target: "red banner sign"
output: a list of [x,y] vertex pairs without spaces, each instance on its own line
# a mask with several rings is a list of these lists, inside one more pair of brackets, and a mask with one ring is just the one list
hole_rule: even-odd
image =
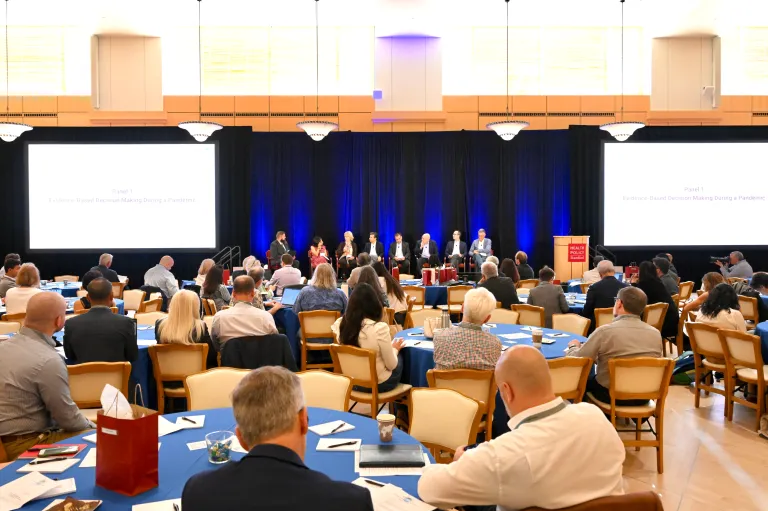
[[588,262],[588,253],[587,244],[579,243],[569,243],[568,246],[568,262]]

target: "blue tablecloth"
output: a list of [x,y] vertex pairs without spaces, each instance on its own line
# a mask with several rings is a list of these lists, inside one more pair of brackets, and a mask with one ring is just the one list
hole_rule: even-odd
[[[569,313],[582,314],[586,299],[586,294],[574,293],[569,293],[573,296],[566,296],[569,306]],[[520,289],[518,296],[522,303],[526,303],[528,297],[527,290]]]
[[[415,387],[427,387],[426,372],[435,368],[433,344],[425,341],[425,346],[406,347],[401,352],[403,359],[403,373],[402,382],[411,384]],[[587,338],[566,332],[561,333],[567,333],[567,337],[554,338],[554,344],[542,345],[542,353],[548,359],[560,358],[564,356],[564,351],[570,341],[575,339],[584,342]],[[524,330],[522,325],[497,324],[490,332],[496,335],[520,333],[531,334]],[[396,335],[407,340],[416,340],[429,341],[423,336],[423,328],[417,328],[402,331]],[[511,340],[500,338],[503,345],[510,346],[517,344],[532,345],[531,338]],[[542,329],[546,339],[546,334],[558,333],[562,331],[547,329]],[[413,333],[422,335],[408,335]]]
[[[763,364],[768,364],[768,321],[757,324],[755,334],[759,336],[761,340],[761,348],[763,360]],[[763,297],[764,300],[767,297]]]
[[[568,292],[576,293],[580,293],[580,285],[583,281],[583,279],[572,279],[568,281]],[[615,278],[621,282],[625,281],[624,280],[624,275],[619,273],[615,273]]]
[[439,305],[447,305],[448,301],[448,297],[447,292],[448,286],[432,285],[434,286],[421,286],[422,282],[421,278],[416,280],[404,280],[399,282],[403,286],[419,286],[425,288],[425,308],[433,308]]
[[[133,505],[180,498],[186,481],[196,473],[216,468],[207,461],[206,449],[190,451],[186,443],[204,440],[207,433],[219,430],[234,431],[235,423],[231,408],[193,412],[206,417],[204,428],[182,430],[160,438],[161,446],[159,453],[159,486],[135,497],[127,497],[95,486],[95,468],[80,468],[76,465],[60,474],[46,474],[59,479],[75,478],[77,492],[71,495],[79,499],[96,499],[103,500],[102,508],[110,511],[131,510]],[[324,473],[334,480],[351,482],[359,477],[354,471],[354,452],[319,452],[315,450],[319,437],[310,431],[307,436],[306,465],[310,468]],[[343,420],[355,426],[354,430],[335,434],[332,438],[361,438],[364,444],[380,444],[377,423],[369,418],[348,413],[316,408],[308,408],[310,426],[337,420]],[[413,496],[417,496],[418,476],[393,476],[372,478],[399,486]],[[15,471],[29,462],[22,460],[14,463],[0,471],[0,486],[25,475]],[[396,429],[393,438],[394,444],[419,444],[416,440],[405,433]],[[26,511],[39,511],[51,503],[53,499],[46,499],[30,503],[22,508]],[[88,443],[77,437],[62,443]],[[181,414],[165,415],[173,423]],[[238,460],[245,455],[233,452],[233,459]],[[86,453],[80,453],[77,458],[82,459]],[[242,492],[249,492],[248,488],[241,488]],[[253,499],[258,499],[258,495],[253,495]]]
[[63,296],[68,298],[77,297],[77,293],[81,288],[82,283],[79,282],[75,283],[68,283],[65,287],[64,283],[56,283],[52,282],[40,287],[42,290],[51,291],[55,291]]
[[[77,298],[67,297],[67,311],[66,309],[67,314],[73,314],[73,305]],[[124,314],[124,301],[120,299],[114,299],[115,305],[118,309],[118,313],[122,315]],[[6,310],[4,305],[0,305],[0,316],[5,314]]]
[[[187,286],[196,285],[194,280],[182,280],[181,283],[181,289],[183,289]],[[226,286],[230,294],[232,293],[233,287],[234,286]]]

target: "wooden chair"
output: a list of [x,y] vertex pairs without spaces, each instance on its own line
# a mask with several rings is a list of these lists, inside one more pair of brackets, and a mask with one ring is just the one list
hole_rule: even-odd
[[125,286],[126,288],[126,283],[116,282],[118,283],[112,283],[113,298],[115,298],[122,299],[124,291]]
[[418,286],[403,286],[403,291],[409,296],[414,298],[413,305],[413,311],[424,309],[425,305],[425,297],[426,291],[424,287]]
[[323,363],[307,363],[308,351],[329,352],[330,344],[315,342],[311,342],[312,339],[334,339],[334,334],[331,327],[340,316],[340,311],[315,310],[315,311],[298,312],[301,334],[300,342],[301,352],[300,368],[302,372],[308,369],[313,369],[334,368],[333,362]]
[[[726,356],[716,327],[703,323],[689,322],[685,324],[694,356],[695,378],[694,384],[695,388],[695,407],[699,409],[701,390],[722,395],[725,399],[724,416],[727,417],[731,405],[729,384],[733,382],[728,378],[724,379],[725,390],[718,388],[714,386],[714,372],[720,372],[727,375]],[[709,378],[713,384],[706,383]]]
[[[616,358],[609,360],[610,387],[610,403],[605,403],[598,400],[588,391],[587,395],[588,399],[610,417],[612,424],[616,427],[616,417],[633,418],[636,424],[634,440],[622,439],[625,446],[639,448],[644,446],[655,447],[657,451],[657,470],[659,474],[663,473],[663,433],[664,407],[675,362],[671,359],[661,358],[640,357],[636,358]],[[655,431],[648,420],[649,431],[656,437],[652,440],[643,440],[641,427],[643,419],[655,418]],[[616,406],[616,400],[648,400],[647,404],[639,406]]]
[[345,412],[349,409],[350,394],[353,386],[349,377],[343,375],[321,370],[312,370],[296,373],[301,381],[306,406],[330,409]]
[[415,276],[411,274],[405,274],[401,273],[399,277],[400,282],[401,281],[406,280],[414,280]]
[[750,282],[747,279],[735,277],[731,277],[726,279],[729,285],[732,285],[738,282],[741,282],[747,284]]
[[[476,443],[479,424],[482,416],[482,410],[478,402],[456,391],[449,389],[425,388],[411,389],[408,403],[410,423],[408,433],[431,450],[433,456],[438,463],[444,463],[452,461],[453,455],[459,447]],[[442,452],[447,452],[449,456],[441,456]]]
[[211,332],[213,321],[213,316],[206,316],[202,318],[208,329],[209,333]]
[[678,294],[672,294],[671,297],[673,303],[679,306],[680,299],[680,295]]
[[543,328],[545,325],[545,311],[543,307],[534,306],[525,304],[512,304],[512,310],[519,313],[518,324],[530,326],[534,326]]
[[525,280],[520,280],[517,284],[517,288],[520,289],[532,289],[538,286],[540,280],[536,279],[527,279]]
[[77,282],[79,281],[79,277],[74,275],[63,275],[59,276],[55,276],[54,278],[54,282],[58,282],[57,283],[66,281],[71,282]]
[[[331,353],[334,363],[334,371],[350,378],[353,385],[371,389],[370,393],[352,390],[350,396],[351,400],[357,403],[365,403],[370,404],[370,416],[374,420],[385,403],[405,402],[412,385],[400,383],[393,390],[382,393],[378,393],[378,378],[376,368],[376,352],[352,346],[332,344]],[[349,411],[351,412],[355,405],[353,404]]]
[[133,290],[127,290],[123,291],[124,309],[127,311],[131,311],[138,312],[141,307],[143,302],[146,295],[145,291],[138,289]]
[[156,298],[154,299],[150,298],[150,300],[141,302],[141,304],[137,312],[139,313],[160,312],[162,308],[162,298]]
[[162,312],[149,312],[147,313],[137,313],[134,317],[138,325],[155,325],[156,321],[167,317],[167,314]]
[[202,298],[202,302],[204,313],[204,315],[209,315],[214,316],[218,311],[214,300]]
[[165,398],[183,398],[187,396],[185,387],[166,387],[165,382],[184,382],[189,375],[205,372],[207,354],[209,348],[207,344],[159,344],[147,347],[151,359],[155,378],[158,396],[158,413],[162,415],[165,410]]
[[[6,451],[3,445],[1,437],[0,439],[0,464],[4,464],[9,462],[10,461]],[[4,468],[0,465],[0,469]]]
[[565,508],[560,508],[556,510],[547,510],[543,508],[535,507],[526,508],[521,511],[614,511],[618,510],[629,511],[664,511],[663,506],[658,494],[653,491],[645,491],[605,497],[603,497]]
[[435,309],[421,309],[419,310],[411,311],[406,314],[405,327],[406,329],[413,328],[419,328],[423,327],[425,319],[432,317],[442,317],[442,311]]
[[18,322],[4,321],[0,321],[0,335],[16,334],[20,329],[22,325]]
[[[759,430],[761,417],[766,413],[766,379],[768,379],[768,366],[764,365],[761,350],[761,342],[760,337],[738,331],[719,329],[718,332],[725,357],[730,398],[730,408],[728,412],[728,420],[733,420],[734,402],[756,410],[756,430]],[[755,385],[757,393],[756,403],[750,401],[744,397],[736,397],[737,386],[739,382]]]
[[474,287],[470,286],[452,286],[447,288],[447,305],[438,305],[439,310],[447,310],[452,314],[460,314],[463,304],[465,296]]
[[395,312],[394,308],[387,307],[385,308],[384,309],[384,317],[386,317],[387,323],[387,324],[391,326],[396,324],[395,321]]
[[518,324],[520,313],[508,309],[498,308],[491,312],[490,319],[487,321],[490,323],[513,324]]
[[582,294],[586,294],[588,290],[588,288],[593,284],[589,283],[579,283],[581,295]]
[[676,336],[674,337],[662,337],[662,348],[663,356],[667,357],[667,343],[671,344],[670,345],[669,353],[672,354],[672,345],[674,344],[676,348],[677,356],[682,356],[684,344],[684,335],[685,315],[680,314]]
[[738,295],[738,301],[741,313],[747,323],[747,329],[754,329],[759,322],[758,303],[758,298]]
[[589,374],[592,369],[594,361],[590,358],[582,357],[566,357],[562,358],[547,360],[549,366],[554,394],[562,398],[570,400],[575,403],[580,403],[583,399]]
[[589,331],[591,320],[583,317],[577,314],[569,313],[564,314],[552,314],[552,329],[561,330],[567,332],[586,337]]
[[678,302],[681,306],[690,299],[693,292],[694,282],[689,281],[679,283],[679,302]]
[[669,305],[666,303],[658,303],[647,305],[643,313],[643,321],[652,326],[661,332],[663,325],[665,316]]
[[105,386],[109,384],[121,391],[126,398],[129,394],[129,379],[132,365],[128,362],[91,362],[74,365],[67,365],[70,392],[72,399],[86,418],[96,423],[98,412],[102,410],[101,394]]
[[86,297],[88,293],[87,290],[83,289],[80,289],[76,291],[76,294],[77,298],[81,298]]
[[[443,370],[430,369],[426,375],[429,388],[441,388],[454,390],[474,400],[479,404],[481,415],[486,418],[479,425],[479,431],[484,431],[486,441],[491,440],[493,417],[495,408],[497,388],[495,382],[495,375],[493,370],[460,369]],[[474,439],[471,443],[476,443]]]
[[614,319],[613,308],[597,308],[594,310],[595,320],[595,329],[600,327],[611,323]]
[[232,393],[244,376],[251,372],[246,369],[224,368],[219,367],[195,374],[191,374],[184,379],[184,390],[187,402],[187,411],[232,407]]
[[8,314],[4,314],[1,318],[0,316],[0,321],[11,322],[15,322],[23,324],[26,315],[25,311],[24,313]]

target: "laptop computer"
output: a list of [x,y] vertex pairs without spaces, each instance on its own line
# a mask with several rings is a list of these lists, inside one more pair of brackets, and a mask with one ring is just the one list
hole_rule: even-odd
[[294,304],[297,297],[301,290],[299,289],[294,289],[290,288],[288,289],[284,289],[281,302],[284,307],[292,307]]

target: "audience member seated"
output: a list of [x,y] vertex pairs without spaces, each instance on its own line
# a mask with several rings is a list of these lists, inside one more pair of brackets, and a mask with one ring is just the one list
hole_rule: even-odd
[[514,260],[510,258],[503,259],[499,268],[499,273],[510,279],[516,284],[520,281],[520,276],[518,271],[517,266]]
[[65,325],[63,341],[64,351],[68,359],[78,364],[92,362],[134,362],[138,356],[136,324],[133,319],[112,312],[111,307],[113,302],[112,285],[106,278],[100,277],[93,280],[87,287],[90,308],[88,312],[69,319]]
[[113,256],[111,254],[105,253],[100,256],[98,265],[90,269],[95,270],[100,272],[102,276],[110,282],[114,283],[118,283],[120,282],[118,274],[113,270],[111,268],[113,260]]
[[709,293],[707,298],[701,306],[696,322],[708,324],[720,329],[737,330],[743,332],[747,332],[746,323],[739,309],[738,296],[733,288],[726,283],[721,283],[714,287]]
[[418,496],[429,505],[445,509],[461,506],[492,506],[487,509],[517,510],[532,507],[548,509],[561,509],[602,497],[623,494],[622,466],[625,458],[625,448],[616,430],[596,406],[586,403],[568,405],[560,398],[555,396],[547,363],[540,351],[530,346],[514,346],[504,353],[496,366],[495,377],[501,398],[511,418],[508,423],[511,431],[471,449],[458,448],[452,464],[433,464],[425,467],[418,485]]
[[159,263],[155,266],[147,271],[144,276],[144,285],[158,288],[163,294],[166,299],[171,299],[175,293],[179,291],[177,280],[170,271],[174,265],[174,259],[167,255],[162,257]]
[[243,259],[242,264],[242,269],[233,271],[230,277],[231,281],[240,276],[249,275],[251,271],[257,268],[261,268],[261,263],[254,255],[250,255]]
[[734,284],[734,288],[739,295],[751,296],[757,298],[759,318],[759,322],[768,321],[768,306],[762,299],[762,295],[768,295],[768,273],[764,272],[755,272],[750,282],[751,292],[747,290],[739,290]]
[[[252,278],[255,284],[255,293],[252,301],[252,305],[262,310],[266,309],[265,305],[271,306],[271,310],[267,311],[274,315],[279,310],[282,308],[282,303],[272,301],[273,294],[266,285],[264,281],[265,268],[260,266],[259,266],[250,270],[248,275]],[[229,306],[234,306],[235,302],[234,296],[233,295]]]
[[[3,264],[10,259],[13,259],[21,261],[21,258],[19,254],[15,253],[9,253],[4,257]],[[4,266],[0,268],[0,278],[4,276],[5,274],[5,270]]]
[[295,251],[291,249],[287,241],[286,233],[283,231],[278,231],[276,234],[276,239],[270,244],[270,257],[269,264],[271,269],[279,267],[283,261],[283,256],[287,254],[291,256],[291,265],[295,268],[299,269],[299,263],[295,258]]
[[217,312],[221,310],[230,303],[231,297],[227,288],[223,283],[223,268],[218,265],[214,265],[207,273],[203,284],[200,291],[200,298],[214,300]]
[[663,337],[673,337],[677,335],[679,319],[679,308],[659,278],[657,267],[651,261],[642,261],[639,267],[639,273],[634,276],[632,280],[632,285],[643,291],[646,297],[648,305],[658,303],[667,303],[668,305],[661,332]]
[[[379,289],[361,281],[350,296],[346,314],[334,324],[334,330],[337,334],[340,344],[351,345],[376,352],[376,367],[378,379],[378,392],[387,392],[396,388],[402,376],[403,362],[398,353],[405,345],[402,339],[397,338],[392,341],[389,326],[381,320],[384,311],[380,302],[377,298],[381,294]],[[371,392],[369,388],[355,387],[358,391]]]
[[389,245],[389,258],[398,266],[400,273],[406,274],[410,274],[410,266],[411,254],[409,245],[403,241],[402,234],[398,232],[395,235],[395,241]]
[[161,344],[207,344],[209,348],[207,359],[207,369],[218,367],[217,358],[217,353],[212,343],[207,326],[200,318],[200,299],[194,292],[187,290],[182,290],[171,299],[167,317],[158,320],[155,325],[155,340]]
[[429,233],[424,233],[421,238],[421,241],[415,249],[417,261],[416,269],[417,276],[421,277],[421,271],[425,264],[431,267],[439,266],[438,250],[436,242],[432,240]]
[[195,285],[202,287],[205,280],[207,274],[211,268],[215,265],[215,261],[209,258],[203,260],[198,270],[198,274],[194,280]]
[[601,280],[591,285],[588,290],[582,315],[591,320],[590,330],[594,330],[595,326],[595,317],[594,310],[597,308],[610,308],[614,307],[615,299],[619,290],[627,286],[615,278],[615,269],[613,263],[607,259],[598,263],[597,267]]
[[297,314],[303,311],[312,311],[321,310],[338,311],[343,315],[347,306],[347,296],[337,287],[334,271],[329,263],[321,263],[315,270],[313,278],[309,285],[303,288],[299,293],[293,306],[293,311]]
[[655,267],[656,274],[669,295],[679,294],[679,287],[677,281],[678,277],[670,271],[670,262],[665,258],[657,258],[659,257],[653,259],[652,263]]
[[344,242],[340,243],[336,250],[336,256],[338,261],[339,273],[339,277],[341,280],[348,279],[351,271],[357,266],[356,260],[358,253],[357,245],[354,242],[354,234],[350,231],[346,231],[344,234]]
[[230,339],[240,337],[261,336],[278,333],[274,320],[273,315],[252,305],[255,293],[255,284],[251,276],[241,276],[234,280],[233,292],[235,303],[233,307],[219,312],[214,316],[211,331],[211,337],[212,343],[217,352],[220,352],[223,344]]
[[408,297],[402,288],[398,280],[393,277],[387,270],[383,263],[380,261],[372,265],[381,284],[381,279],[385,279],[383,289],[386,295],[388,303],[390,308],[394,309],[396,323],[403,325],[408,307]]
[[497,268],[499,268],[499,275],[500,277],[504,277],[507,275],[504,275],[501,271],[499,267],[500,266],[500,262],[498,258],[495,256],[491,255],[486,258],[486,262],[490,262],[497,266]]
[[16,282],[16,287],[10,288],[6,293],[5,299],[6,311],[7,314],[12,314],[25,313],[28,302],[32,296],[41,292],[40,287],[40,275],[38,270],[33,263],[23,263],[17,273]]
[[457,327],[440,330],[434,334],[434,356],[435,368],[439,370],[464,368],[468,369],[489,370],[494,368],[501,354],[502,345],[498,337],[482,330],[482,324],[487,322],[496,306],[496,299],[487,289],[479,288],[467,292],[464,299],[462,310],[462,321]]
[[724,277],[720,273],[714,272],[709,272],[702,278],[702,293],[693,300],[689,302],[683,307],[682,314],[686,319],[689,312],[695,311],[699,310],[700,306],[705,302],[708,297],[710,291],[719,284],[726,282]]
[[590,270],[584,272],[582,282],[588,284],[592,284],[600,280],[600,275],[597,267],[599,263],[604,260],[604,256],[596,255],[593,259],[593,268]]
[[448,242],[445,249],[445,257],[453,268],[458,268],[460,263],[464,262],[467,255],[467,247],[465,242],[461,240],[461,232],[457,230],[453,232],[453,237],[452,241]]
[[[615,319],[609,324],[595,330],[584,344],[576,340],[569,342],[566,356],[575,357],[589,357],[597,363],[597,375],[591,372],[587,384],[587,391],[593,394],[600,401],[610,403],[609,386],[610,388],[609,360],[616,358],[662,357],[662,343],[660,331],[643,321],[641,317],[648,302],[645,293],[640,289],[632,286],[620,289],[613,310]],[[625,401],[616,401],[617,405],[631,406],[643,404],[647,401],[629,400]]]
[[0,276],[0,298],[5,298],[6,294],[9,289],[17,287],[16,278],[21,268],[21,261],[17,259],[6,259],[3,268],[5,272],[1,278]]
[[673,274],[672,276],[676,279],[680,276],[678,271],[672,263],[673,259],[673,256],[669,253],[660,253],[655,256],[657,258],[663,258],[670,262],[669,268],[669,272]]
[[545,328],[552,328],[552,315],[559,313],[567,313],[569,309],[562,287],[552,283],[556,273],[546,265],[539,272],[539,283],[536,288],[530,290],[527,304],[535,306],[543,307],[545,312]]
[[500,302],[503,308],[508,309],[514,304],[519,304],[520,302],[518,298],[515,283],[510,277],[498,277],[498,268],[494,263],[486,262],[481,265],[481,271],[482,277],[477,287],[484,288],[491,292],[497,301]]
[[388,307],[390,306],[388,298],[384,288],[383,288],[375,270],[370,266],[360,267],[357,285],[362,283],[366,283],[379,292],[379,300],[383,307]]
[[282,267],[274,272],[271,279],[267,285],[273,290],[277,296],[281,296],[285,287],[300,284],[302,278],[301,271],[294,266],[294,258],[289,254],[284,254],[281,259]]
[[518,251],[515,255],[515,259],[517,266],[518,271],[521,280],[527,280],[534,279],[534,271],[532,267],[528,264],[528,257],[526,253],[522,251]]
[[321,264],[330,262],[330,257],[321,237],[315,236],[310,247],[310,261],[311,269],[314,269]]
[[349,510],[374,511],[369,490],[344,482],[333,481],[330,477],[309,468],[303,462],[307,446],[308,418],[301,383],[296,375],[282,367],[268,366],[253,370],[244,377],[232,393],[232,407],[236,423],[235,433],[240,444],[248,453],[241,460],[228,463],[216,469],[193,475],[187,482],[182,493],[182,506],[185,511],[206,511],[211,509],[260,511],[312,509],[316,511],[334,511]]
[[356,262],[357,266],[351,270],[347,283],[348,287],[350,291],[354,288],[358,281],[360,273],[363,267],[369,266],[373,263],[370,257],[367,252],[362,252],[358,254]]
[[486,238],[486,233],[485,229],[478,229],[478,238],[472,242],[469,251],[476,268],[480,268],[492,251],[492,240]]
[[[81,278],[81,290],[88,292],[87,291],[91,282],[99,278],[102,278],[102,274],[97,270],[90,270]],[[74,312],[90,309],[91,307],[91,303],[88,295],[81,297],[74,302],[73,308]],[[114,300],[112,300],[109,306],[114,306]]]
[[65,324],[66,300],[58,293],[44,292],[30,297],[26,310],[25,322],[19,333],[8,340],[0,342],[0,439],[11,461],[36,444],[52,444],[80,434],[96,426],[81,414],[71,397],[68,381],[68,374],[64,360],[54,349],[56,345],[53,334],[61,330]]
[[753,276],[753,270],[750,264],[745,259],[743,254],[738,251],[734,251],[729,256],[729,264],[724,264],[720,261],[716,261],[715,264],[719,266],[721,274],[726,278],[739,278],[748,279]]
[[370,258],[371,258],[372,262],[378,262],[384,255],[384,248],[382,243],[378,239],[378,232],[369,232],[369,240],[364,246],[363,252],[368,253]]

